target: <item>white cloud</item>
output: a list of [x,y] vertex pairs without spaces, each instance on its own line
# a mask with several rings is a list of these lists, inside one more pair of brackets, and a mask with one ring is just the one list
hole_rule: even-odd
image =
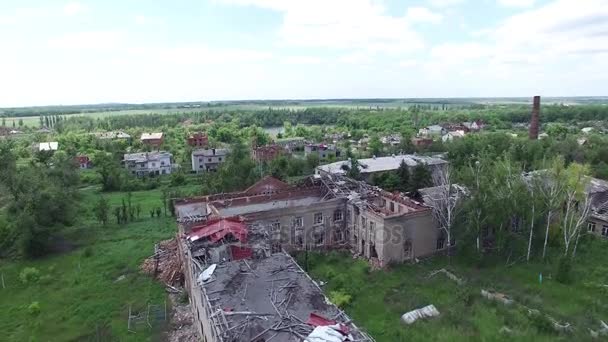
[[300,1],[296,0],[215,0],[219,3],[256,6],[280,12],[283,16],[282,26],[279,30],[279,35],[283,43],[289,46],[372,50],[370,51],[403,52],[421,49],[424,45],[422,37],[412,29],[406,16],[391,16],[382,2],[375,0],[335,0],[331,1],[319,0]]
[[501,6],[510,7],[524,8],[531,7],[535,4],[535,0],[498,0],[498,2]]
[[63,13],[66,15],[71,16],[75,15],[80,14],[88,10],[88,8],[84,5],[79,2],[70,2],[63,7]]
[[289,56],[282,58],[281,61],[287,64],[302,65],[308,65],[321,64],[323,60],[321,58],[314,56]]
[[432,6],[441,8],[450,7],[458,5],[465,3],[466,0],[430,0],[429,2]]
[[49,48],[80,50],[105,50],[115,48],[122,45],[125,41],[126,37],[125,33],[118,31],[84,31],[80,32],[70,33],[49,39],[48,44]]
[[443,16],[439,13],[433,12],[427,8],[423,7],[411,7],[407,9],[406,19],[412,22],[416,22],[431,23],[436,24],[442,22]]

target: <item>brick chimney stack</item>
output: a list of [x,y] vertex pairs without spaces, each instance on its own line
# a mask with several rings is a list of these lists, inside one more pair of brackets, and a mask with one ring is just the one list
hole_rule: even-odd
[[537,140],[538,138],[539,133],[540,117],[540,96],[534,96],[533,103],[530,125],[529,130],[529,139],[532,140]]

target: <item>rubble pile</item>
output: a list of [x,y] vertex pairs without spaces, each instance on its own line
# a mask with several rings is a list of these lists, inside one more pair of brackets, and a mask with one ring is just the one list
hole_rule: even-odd
[[143,261],[140,269],[145,273],[150,275],[169,285],[177,285],[181,283],[183,279],[183,275],[178,255],[178,247],[176,239],[162,241],[155,246],[155,254]]

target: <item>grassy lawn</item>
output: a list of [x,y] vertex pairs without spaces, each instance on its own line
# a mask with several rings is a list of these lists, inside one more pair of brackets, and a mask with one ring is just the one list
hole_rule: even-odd
[[[6,288],[0,288],[0,329],[3,341],[145,341],[159,338],[162,323],[155,324],[153,329],[139,328],[136,334],[127,331],[127,317],[130,304],[133,311],[145,310],[148,303],[164,305],[166,297],[163,286],[148,276],[139,273],[139,266],[143,259],[152,255],[155,242],[172,237],[176,230],[174,220],[170,218],[150,218],[149,210],[161,206],[160,190],[133,192],[132,203],[142,205],[141,218],[126,225],[116,226],[112,217],[107,227],[102,227],[92,219],[91,209],[97,199],[98,192],[94,187],[81,191],[83,207],[79,224],[64,231],[64,236],[76,245],[73,250],[38,260],[30,261],[0,262],[0,272],[4,277]],[[41,278],[38,282],[23,285],[18,275],[26,267],[34,267],[39,270]],[[105,194],[112,205],[120,205],[125,193]],[[33,302],[39,302],[40,314],[29,313],[28,306]]]
[[[438,257],[413,265],[398,265],[387,271],[369,271],[366,263],[343,254],[309,254],[308,263],[313,278],[326,281],[325,290],[331,298],[331,291],[341,290],[352,296],[352,301],[345,308],[352,318],[380,342],[407,341],[552,341],[556,340],[573,341],[583,341],[592,339],[587,328],[597,330],[600,326],[599,320],[608,320],[608,289],[596,284],[608,284],[608,269],[605,254],[608,242],[596,240],[587,243],[585,252],[578,255],[574,266],[575,282],[570,285],[563,285],[551,279],[555,273],[556,265],[546,265],[538,262],[507,267],[503,261],[494,267],[478,268],[472,267],[460,260],[453,259],[450,267],[446,258]],[[544,321],[535,320],[529,316],[527,310],[515,305],[509,306],[484,299],[479,295],[482,288],[505,293],[520,303],[549,315],[562,323],[568,322],[574,325],[574,332],[559,334],[545,329]],[[400,316],[407,312],[433,303],[441,314],[438,318],[418,321],[408,327],[400,321]],[[465,285],[459,286],[440,273],[429,279],[429,273],[440,268],[446,268],[467,281]],[[512,333],[499,333],[504,326],[512,329]],[[544,274],[543,284],[539,283],[539,272]],[[304,258],[300,255],[297,260],[304,265]]]

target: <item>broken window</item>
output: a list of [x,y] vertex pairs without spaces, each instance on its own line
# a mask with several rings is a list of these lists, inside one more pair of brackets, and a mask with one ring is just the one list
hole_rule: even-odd
[[301,217],[295,217],[294,220],[294,226],[297,227],[303,227],[303,218]]
[[365,228],[363,229],[367,228],[367,219],[364,217],[362,217],[361,220],[362,224],[362,228]]
[[604,225],[602,230],[602,234],[604,237],[608,237],[608,225]]
[[514,216],[511,220],[511,231],[516,233],[521,231],[522,221],[521,223],[521,218]]
[[303,228],[300,228],[296,227],[295,232],[295,242],[296,246],[300,246],[300,247],[304,245],[304,232]]
[[394,202],[391,201],[390,204],[390,210],[391,212],[395,212],[395,207]]
[[596,225],[595,222],[588,222],[588,227],[587,225],[588,231],[589,232],[595,232]]
[[342,221],[343,219],[343,214],[342,210],[336,210],[334,213],[334,221]]
[[324,233],[322,232],[315,232],[314,235],[314,239],[315,243],[317,246],[325,244],[324,243]]
[[271,227],[272,231],[273,240],[279,240],[280,238],[281,231],[280,228],[280,222],[273,222]]
[[315,213],[314,216],[314,223],[317,224],[322,224],[323,222],[323,217],[322,213]]
[[345,234],[344,230],[340,229],[338,229],[334,231],[334,241],[337,242],[344,242],[345,238]]

